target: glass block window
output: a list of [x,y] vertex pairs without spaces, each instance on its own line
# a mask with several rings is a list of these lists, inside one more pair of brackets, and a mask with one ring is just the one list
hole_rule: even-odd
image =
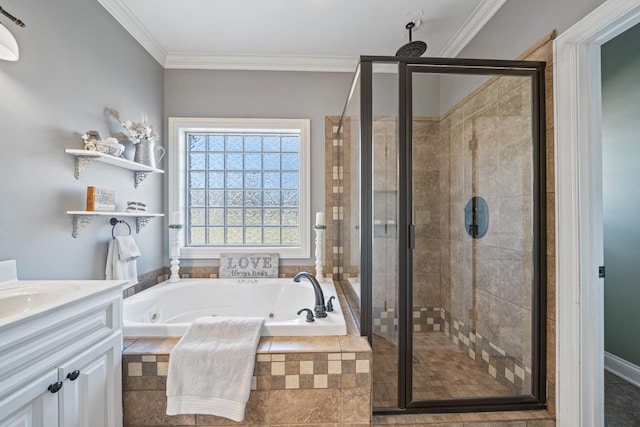
[[[198,254],[195,258],[214,256],[216,251],[223,253],[234,249],[278,252],[281,257],[310,257],[308,189],[308,120],[295,120],[288,124],[281,120],[259,120],[255,123],[251,120],[207,119],[181,119],[188,121],[207,121],[206,125],[175,127],[170,119],[171,134],[176,137],[179,148],[175,161],[182,163],[170,167],[170,207],[178,206],[184,220],[183,239],[184,249],[180,252]],[[180,175],[174,189],[174,172]]]
[[188,195],[186,203],[187,245],[234,245],[277,246],[300,243],[300,136],[296,134],[278,133],[222,133],[188,132],[187,137],[187,177]]

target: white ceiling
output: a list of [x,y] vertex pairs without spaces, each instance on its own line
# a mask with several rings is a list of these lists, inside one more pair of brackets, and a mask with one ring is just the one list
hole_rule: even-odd
[[98,0],[133,37],[165,68],[294,70],[311,71],[353,71],[358,57],[362,55],[393,56],[398,48],[409,41],[405,24],[421,17],[420,24],[413,32],[413,40],[422,40],[428,44],[427,52],[422,56],[455,56],[507,0],[199,0]]

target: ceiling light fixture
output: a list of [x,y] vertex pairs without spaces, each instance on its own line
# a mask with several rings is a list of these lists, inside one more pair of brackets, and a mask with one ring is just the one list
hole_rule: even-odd
[[[11,61],[17,61],[19,57],[19,48],[16,39],[6,27],[0,23],[0,59]],[[0,13],[8,18],[21,28],[25,26],[24,22],[16,18],[1,7],[0,8]]]

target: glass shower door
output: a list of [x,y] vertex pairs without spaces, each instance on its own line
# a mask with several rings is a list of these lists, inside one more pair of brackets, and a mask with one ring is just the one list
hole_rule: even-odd
[[527,397],[533,395],[532,374],[532,348],[534,329],[535,271],[534,216],[537,160],[533,114],[533,88],[531,75],[512,75],[476,76],[437,72],[431,67],[411,66],[407,72],[408,89],[407,153],[411,190],[409,194],[411,240],[407,258],[410,346],[406,361],[410,365],[408,383],[409,405],[419,406],[494,403],[515,397]]

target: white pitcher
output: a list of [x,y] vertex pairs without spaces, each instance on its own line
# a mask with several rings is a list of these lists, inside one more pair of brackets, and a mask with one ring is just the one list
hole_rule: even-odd
[[[162,159],[165,154],[165,149],[161,146],[155,147],[155,141],[147,139],[145,139],[136,144],[136,149],[134,157],[134,162],[153,167],[157,167],[157,163]],[[156,161],[155,154],[156,149],[160,151],[158,159]]]

